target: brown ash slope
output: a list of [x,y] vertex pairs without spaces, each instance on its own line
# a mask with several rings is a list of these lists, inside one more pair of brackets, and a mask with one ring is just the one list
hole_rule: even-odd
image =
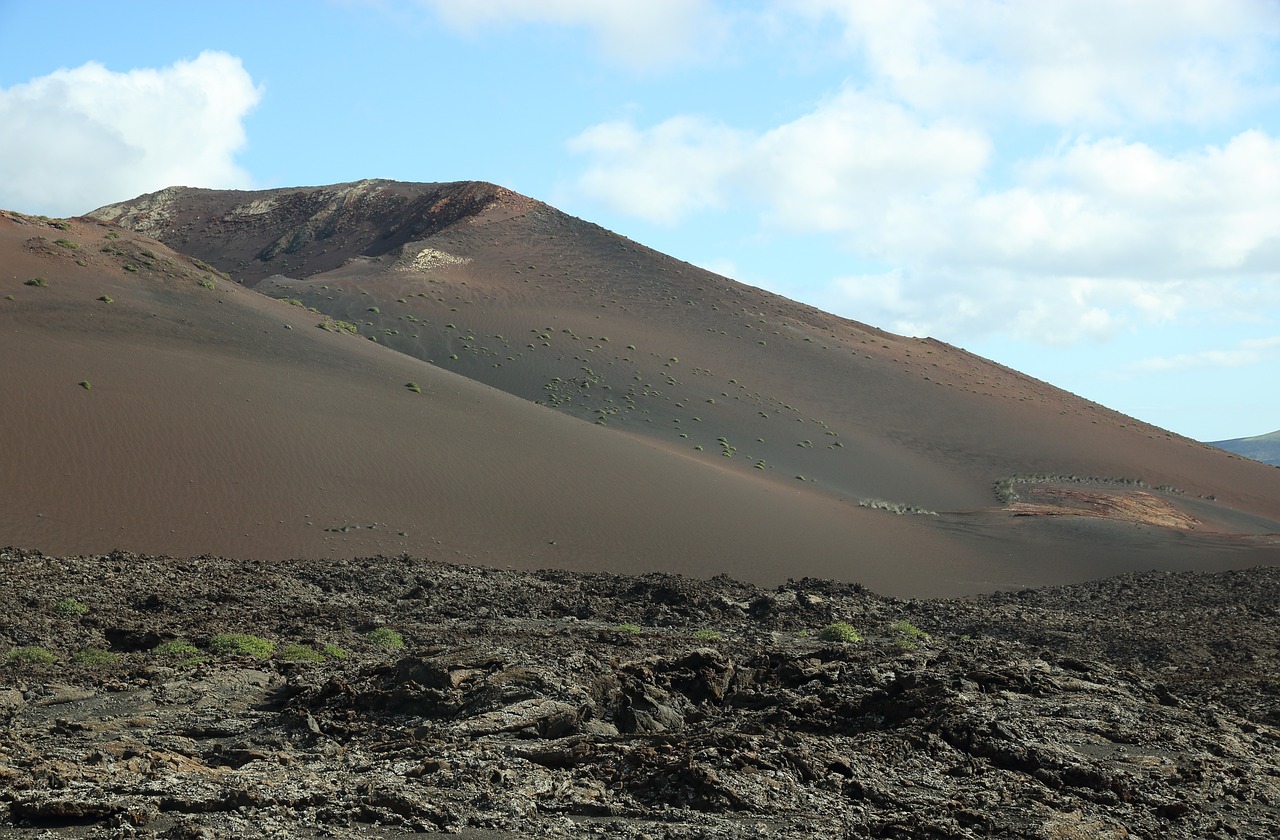
[[709,469],[828,499],[844,512],[878,499],[898,510],[923,512],[901,528],[943,539],[957,568],[942,571],[952,592],[1084,579],[1127,569],[1224,567],[1276,561],[1280,526],[1280,473],[1134,420],[941,342],[893,335],[700,270],[503,188],[484,183],[428,184],[364,181],[336,186],[241,192],[175,188],[94,211],[216,265],[258,292],[299,302],[354,326],[387,347],[629,437],[644,439]]
[[[257,564],[207,556],[185,559],[114,554],[64,558],[0,549],[0,640],[0,837],[403,837],[441,830],[475,838],[594,836],[614,837],[1267,838],[1280,833],[1280,603],[1280,570],[1131,575],[1074,586],[952,600],[895,600],[846,584],[808,579],[765,590],[724,578],[503,571],[430,562],[408,556]],[[226,651],[214,639],[228,633],[250,634],[278,645],[265,659]],[[859,642],[824,641],[818,631],[839,620],[862,632]],[[377,644],[379,627],[401,633],[403,648]]]
[[57,221],[0,213],[0,465],[0,529],[6,541],[62,554],[118,548],[183,555],[215,553],[259,561],[408,552],[459,562],[607,570],[732,572],[759,580],[779,580],[796,569],[831,577],[862,576],[892,585],[895,546],[911,546],[925,556],[943,556],[946,542],[935,534],[915,534],[898,518],[859,508],[850,515],[835,502],[718,470],[680,454],[585,423],[352,335],[317,329],[318,314],[257,294],[147,237],[93,220]]

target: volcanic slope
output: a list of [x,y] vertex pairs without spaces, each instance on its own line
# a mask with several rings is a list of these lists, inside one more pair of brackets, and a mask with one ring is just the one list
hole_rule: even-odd
[[[940,557],[921,557],[905,544],[894,547],[901,566],[926,569],[953,592],[1082,579],[1129,569],[1206,568],[1275,561],[1280,523],[1280,473],[1144,424],[941,342],[892,335],[698,269],[510,191],[486,183],[427,184],[365,181],[328,187],[242,192],[174,188],[95,211],[93,217],[118,222],[214,264],[256,291],[314,308],[392,349],[603,427],[614,439],[644,440],[712,471],[803,497],[860,523],[849,551],[860,568],[869,533],[906,532],[943,539],[948,549]],[[777,568],[807,573],[806,560],[789,551]],[[695,558],[691,571],[719,571],[715,558]]]
[[170,554],[214,552],[267,561],[291,557],[359,556],[388,552],[501,565],[596,569],[733,571],[762,581],[793,572],[875,579],[894,591],[893,547],[900,544],[931,556],[943,556],[946,540],[862,510],[849,514],[838,503],[757,477],[753,480],[568,417],[342,331],[317,313],[246,290],[211,268],[130,231],[90,220],[54,221],[6,213],[0,215],[0,393],[5,394],[0,446],[0,541],[55,552],[86,552],[110,545]]

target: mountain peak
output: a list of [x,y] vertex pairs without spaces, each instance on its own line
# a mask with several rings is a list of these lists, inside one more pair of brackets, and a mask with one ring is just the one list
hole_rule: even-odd
[[[332,185],[247,191],[173,187],[93,210],[88,217],[117,224],[176,245],[192,254],[234,259],[238,280],[251,286],[264,277],[280,273],[312,274],[337,267],[353,256],[377,257],[490,210],[506,215],[522,213],[544,204],[489,182],[410,183],[379,179],[365,179]],[[234,242],[231,254],[222,246]]]

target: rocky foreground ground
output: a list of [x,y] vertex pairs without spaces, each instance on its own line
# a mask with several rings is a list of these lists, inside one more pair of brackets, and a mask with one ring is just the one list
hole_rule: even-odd
[[0,559],[0,837],[398,837],[444,831],[467,837],[800,837],[1280,837],[1280,570],[1126,576],[1077,586],[956,600],[904,601],[877,596],[855,585],[802,579],[768,591],[730,580],[518,572],[449,566],[406,556],[258,565],[211,557],[180,559],[131,555],[57,558],[9,548]]

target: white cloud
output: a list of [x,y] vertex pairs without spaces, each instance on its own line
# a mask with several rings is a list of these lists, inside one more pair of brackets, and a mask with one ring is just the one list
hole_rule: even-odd
[[923,125],[900,107],[847,90],[799,119],[757,135],[698,117],[675,117],[643,130],[626,121],[607,122],[588,129],[569,141],[569,149],[591,159],[577,186],[579,191],[616,209],[654,221],[672,223],[702,209],[724,206],[727,201],[744,195],[764,203],[775,222],[788,227],[851,233],[884,212],[887,204],[952,189],[977,177],[985,165],[990,145],[982,134],[942,120]]
[[169,186],[241,187],[250,185],[250,177],[233,159],[246,142],[243,120],[262,96],[238,58],[219,52],[204,52],[193,60],[176,62],[167,68],[113,72],[95,62],[63,70],[0,91],[0,206],[25,212],[58,215],[82,213],[101,205]]
[[1225,142],[1167,156],[1143,144],[1111,138],[1077,142],[1064,150],[1039,157],[1026,165],[1023,185],[1010,190],[989,192],[976,199],[967,223],[956,224],[955,239],[933,257],[947,262],[976,258],[986,263],[997,253],[1003,266],[1028,271],[1075,272],[1101,277],[1126,277],[1152,280],[1200,277],[1213,273],[1266,271],[1280,268],[1280,139],[1249,129]]
[[873,89],[925,111],[978,112],[1060,125],[1116,125],[1140,121],[1202,122],[1228,115],[1276,95],[1274,39],[1280,35],[1280,8],[1268,0],[1035,0],[898,0],[892,4],[868,0],[780,0],[775,4],[786,13],[840,21],[848,48],[862,61]]
[[670,224],[707,209],[744,208],[765,228],[828,232],[856,256],[897,267],[887,275],[835,279],[820,302],[835,311],[904,332],[957,339],[999,332],[1053,344],[1112,335],[1137,326],[1211,313],[1223,320],[1248,319],[1260,301],[1280,302],[1280,139],[1258,130],[1242,131],[1224,142],[1167,154],[1143,143],[1112,137],[1076,140],[1010,167],[1014,184],[993,188],[989,169],[996,150],[985,131],[957,120],[924,118],[905,107],[850,89],[794,121],[754,134],[693,116],[673,118],[646,129],[624,122],[599,125],[573,139],[571,148],[589,159],[576,189],[615,210]]
[[658,223],[672,223],[697,210],[723,206],[725,182],[741,169],[747,153],[744,133],[705,119],[677,116],[643,132],[624,120],[595,125],[568,142],[571,151],[592,157],[595,161],[578,180],[578,189],[624,212]]
[[[985,168],[991,145],[982,133],[945,120],[923,122],[899,106],[847,90],[806,115],[764,133],[754,143],[738,179],[767,202],[774,219],[787,227],[841,232],[857,235],[878,220],[913,211],[908,204],[942,193],[968,189]],[[882,243],[869,242],[864,244],[874,250]]]
[[829,232],[858,255],[897,265],[886,288],[869,293],[870,278],[835,281],[828,303],[861,319],[876,318],[901,330],[954,336],[1004,331],[1049,341],[1109,335],[1133,323],[1171,321],[1194,309],[1219,309],[1280,272],[1280,139],[1250,129],[1224,143],[1166,155],[1142,143],[1110,138],[1077,141],[1015,166],[1018,184],[1000,190],[984,186],[993,146],[983,131],[941,118],[927,122],[903,107],[850,90],[816,107],[811,113],[767,131],[752,133],[696,117],[675,117],[646,129],[625,121],[600,124],[573,138],[569,148],[589,158],[577,191],[622,212],[671,224],[702,210],[748,206],[769,229]]
[[465,32],[513,24],[543,24],[586,28],[599,40],[600,49],[607,59],[641,71],[659,69],[699,59],[720,40],[726,21],[710,0],[420,0],[434,10],[446,24]]
[[1120,378],[1130,378],[1134,375],[1157,373],[1174,373],[1192,369],[1217,368],[1233,368],[1249,366],[1280,359],[1280,336],[1266,338],[1241,340],[1233,347],[1225,349],[1213,349],[1194,353],[1144,359],[1127,365],[1120,373]]

